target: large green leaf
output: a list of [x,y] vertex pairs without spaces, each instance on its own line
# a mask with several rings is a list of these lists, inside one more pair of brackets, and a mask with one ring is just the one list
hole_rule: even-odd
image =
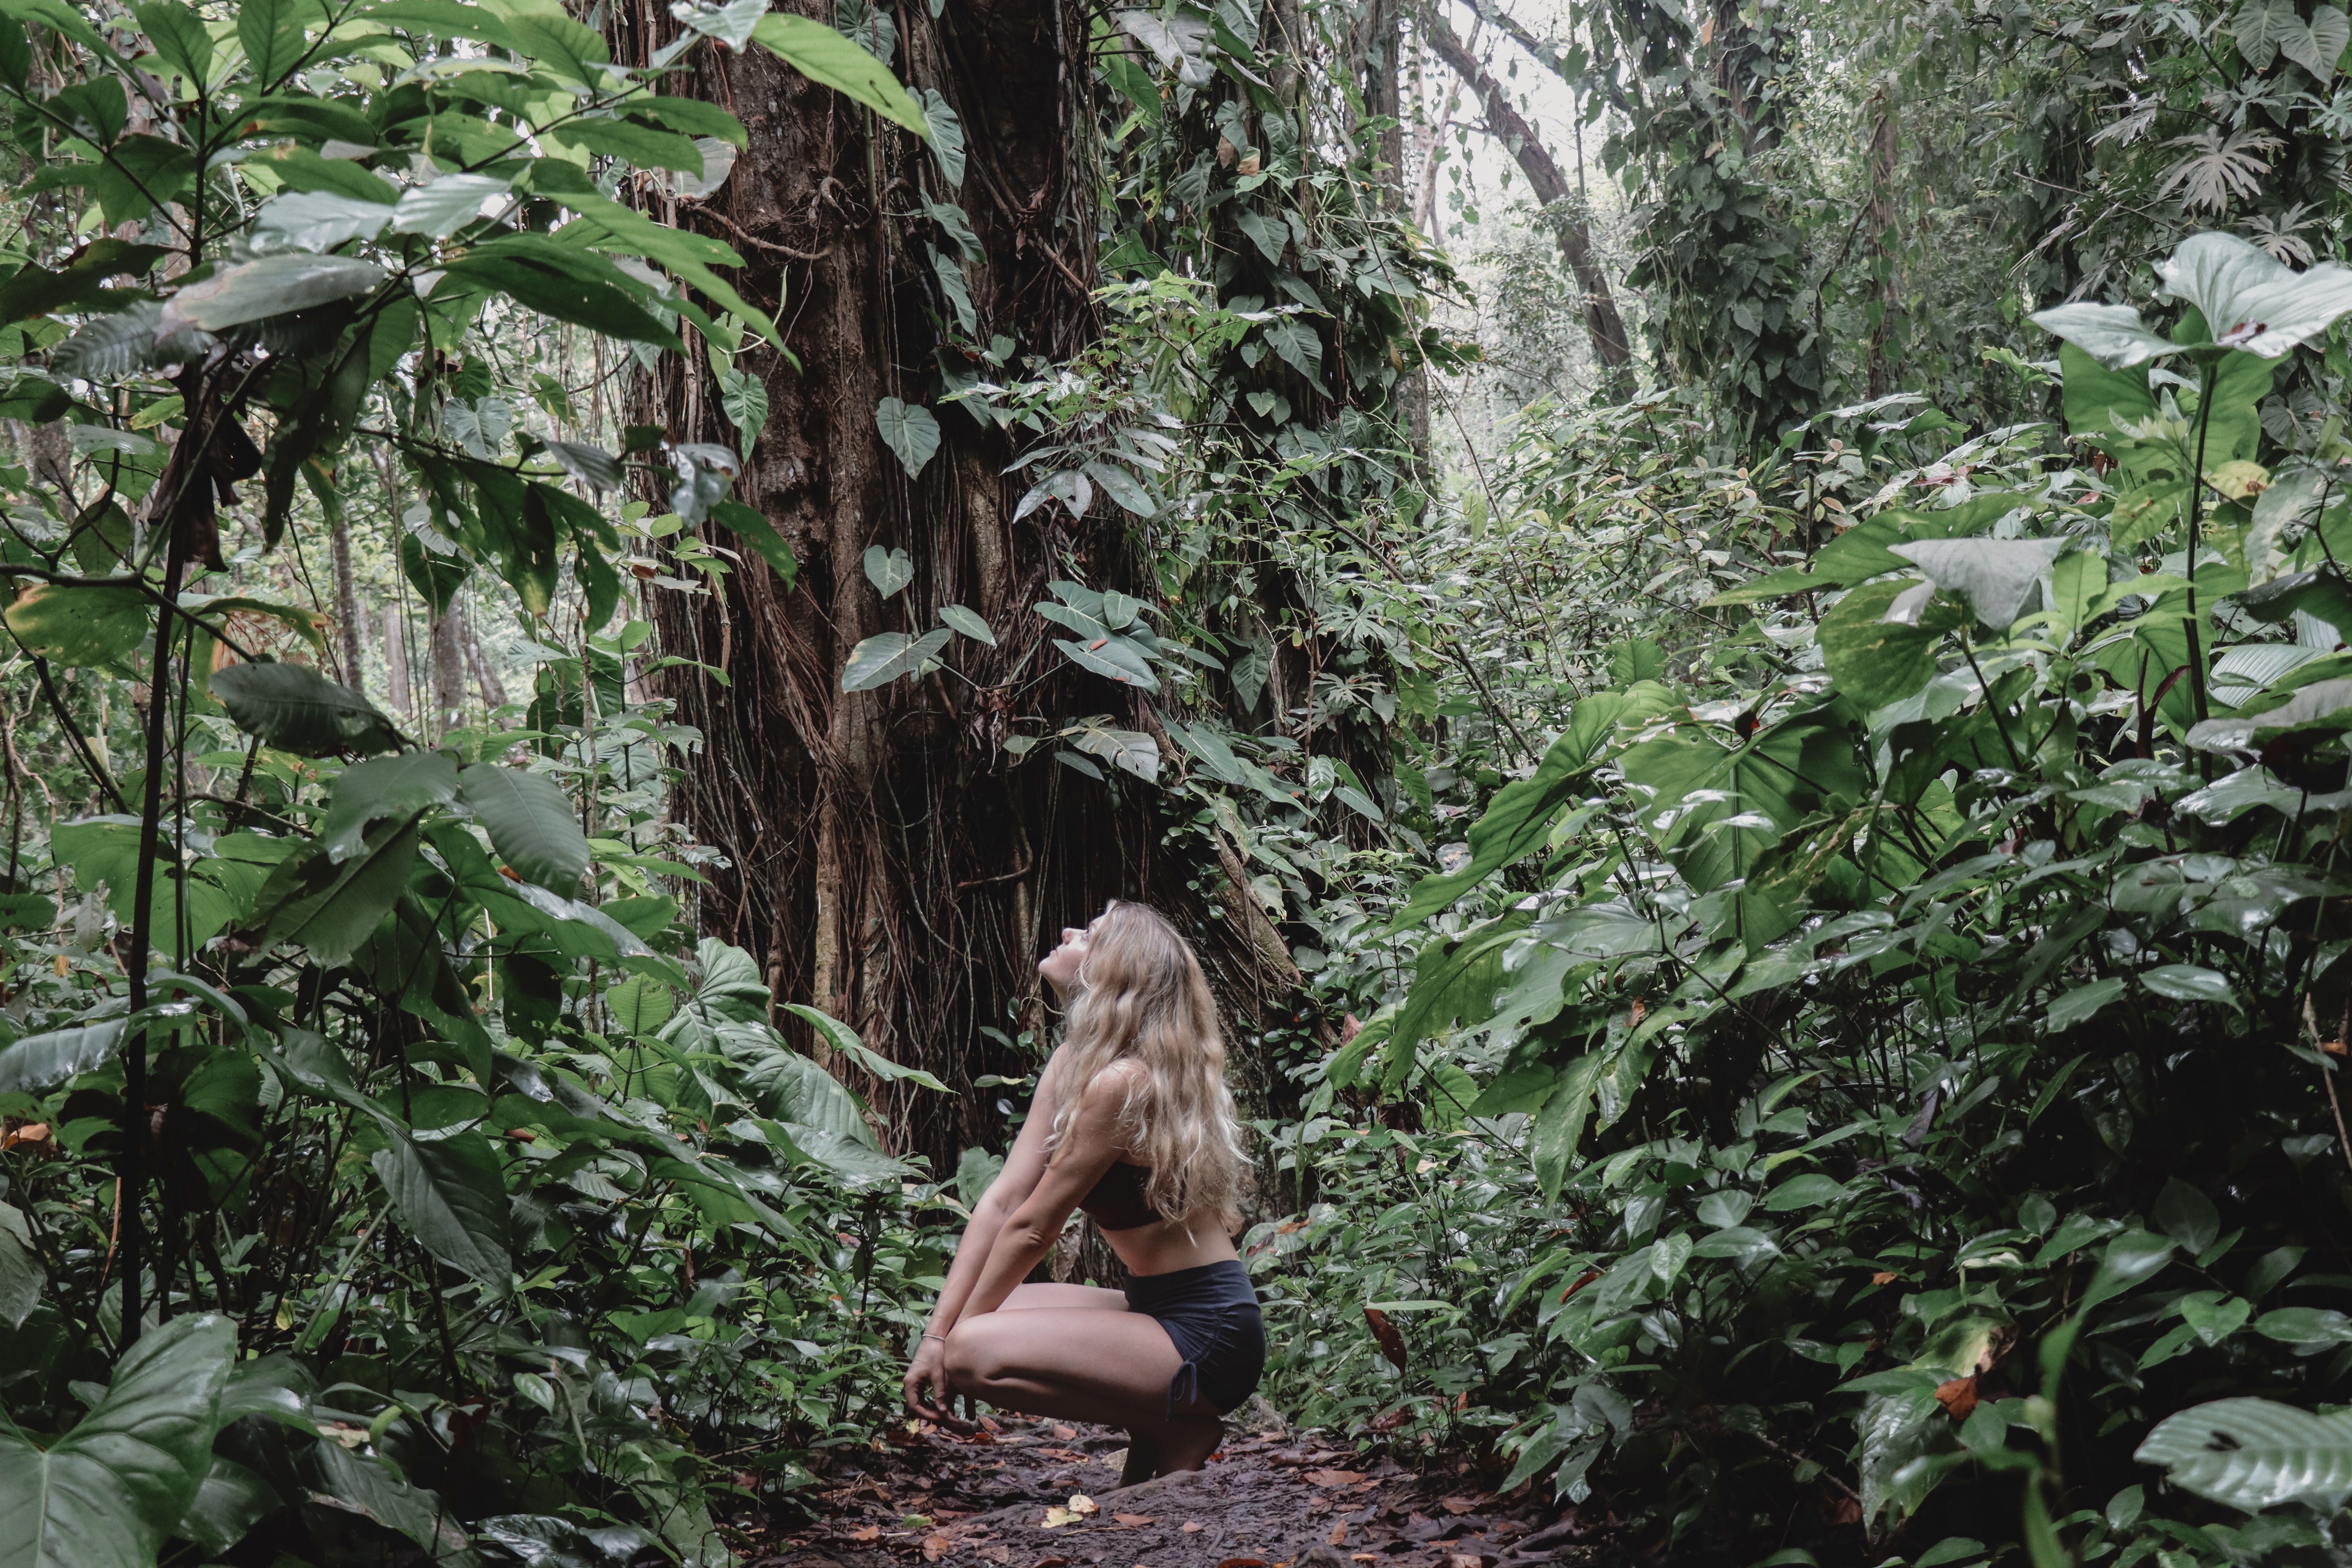
[[209,1468],[219,1397],[236,1350],[236,1326],[224,1317],[207,1313],[182,1317],[147,1333],[119,1363],[103,1397],[71,1430],[44,1449],[0,1415],[0,1568],[152,1568],[164,1542],[194,1501]]
[[511,1244],[508,1195],[497,1155],[479,1130],[467,1129],[425,1141],[397,1130],[370,1161],[403,1227],[437,1258],[478,1280],[493,1296],[505,1296],[512,1280]]
[[467,1540],[436,1493],[416,1487],[404,1479],[382,1458],[364,1458],[331,1440],[321,1440],[313,1451],[327,1489],[320,1500],[367,1518],[414,1541],[436,1561],[457,1558],[467,1551]]
[[740,501],[727,500],[717,502],[710,510],[710,518],[730,531],[751,546],[776,573],[788,591],[796,584],[799,563],[795,554],[766,516]]
[[0,1203],[0,1324],[17,1329],[37,1302],[47,1275],[22,1210]]
[[2352,679],[2320,680],[2298,689],[2279,705],[2256,712],[2243,711],[2231,718],[2208,720],[2194,725],[2186,737],[2189,746],[2217,751],[2259,747],[2288,734],[2352,731]]
[[915,637],[903,633],[882,633],[861,640],[853,650],[843,669],[842,689],[845,693],[877,689],[898,679],[924,674],[950,639],[950,630],[941,627]]
[[27,650],[68,666],[100,668],[121,665],[148,640],[153,622],[152,605],[135,586],[36,584],[27,586],[8,606],[4,616],[8,629]]
[[814,80],[828,86],[919,135],[929,135],[929,126],[921,107],[911,99],[884,64],[850,39],[824,23],[779,11],[762,16],[751,32],[752,39]]
[[386,274],[373,263],[352,258],[290,253],[268,256],[227,268],[201,282],[182,289],[165,302],[158,331],[159,337],[190,328],[217,332],[238,324],[291,312],[370,291],[383,282]]
[[1823,616],[1815,635],[1838,689],[1867,708],[1876,709],[1914,695],[1940,671],[1935,653],[1946,628],[1895,615],[1897,601],[1924,585],[1898,581],[1874,582],[1850,591]]
[[363,762],[346,769],[334,782],[321,840],[330,858],[340,863],[361,847],[365,828],[383,816],[414,815],[431,806],[446,804],[457,796],[458,780],[457,763],[446,753],[417,750],[394,756]]
[[488,763],[477,763],[463,769],[458,781],[459,797],[487,830],[497,851],[523,879],[565,895],[575,889],[590,863],[589,846],[570,801],[551,779],[541,773]]
[[1747,876],[1758,858],[1806,816],[1835,801],[1857,799],[1868,787],[1853,738],[1832,710],[1816,710],[1760,731],[1741,746],[1728,749],[1712,741],[1668,735],[1625,752],[1622,763],[1628,783],[1652,795],[1639,815],[1645,827],[1694,888],[1706,892]]
[[2257,1398],[2232,1398],[2202,1405],[2169,1416],[2153,1430],[2134,1455],[2140,1462],[2166,1467],[2172,1484],[2243,1511],[2253,1512],[2294,1500],[2331,1512],[2352,1492],[2352,1411],[2322,1415]]
[[1620,723],[1654,716],[1669,699],[1664,688],[1644,681],[1626,692],[1601,692],[1577,704],[1565,729],[1549,747],[1532,775],[1508,784],[1495,795],[1483,816],[1469,831],[1470,859],[1453,872],[1421,879],[1391,922],[1398,930],[1445,907],[1501,867],[1513,863],[1543,844],[1559,810],[1579,798],[1588,785],[1588,777]]
[[399,742],[393,722],[362,695],[302,667],[282,663],[240,664],[214,673],[208,685],[239,728],[278,749],[308,756],[323,756],[347,752],[363,754],[394,749]]
[[943,1092],[951,1092],[938,1078],[920,1068],[908,1067],[890,1060],[868,1047],[850,1026],[814,1008],[800,1004],[784,1004],[785,1010],[811,1025],[829,1046],[885,1081],[911,1081],[922,1087]]
[[104,1063],[119,1049],[126,1019],[115,1018],[34,1034],[19,1039],[0,1051],[0,1092],[39,1093]]
[[406,887],[418,846],[418,817],[412,816],[396,827],[385,829],[340,864],[322,850],[300,859],[289,859],[273,875],[261,898],[268,914],[262,944],[294,943],[304,946],[318,963],[330,967],[342,964],[373,935]]
[[2042,329],[2074,345],[2109,370],[2122,370],[2151,359],[2181,352],[2186,345],[2176,343],[2146,328],[2137,309],[2129,306],[2075,302],[2036,312],[2031,319]]
[[1975,538],[1913,542],[1891,546],[1891,552],[1916,564],[1938,588],[1967,599],[1981,622],[1997,630],[2006,630],[2021,612],[2025,602],[2064,546],[2063,539],[2005,540]]
[[[237,1461],[215,1455],[195,1498],[173,1533],[194,1542],[214,1557],[224,1555],[257,1524],[283,1507],[284,1500],[266,1479]],[[229,1399],[223,1398],[223,1423],[227,1424]]]
[[880,398],[876,410],[876,422],[880,434],[900,461],[909,479],[918,477],[938,449],[941,434],[936,417],[921,405],[909,405],[892,395]]
[[2318,266],[2300,274],[2246,240],[2226,233],[2206,232],[2189,236],[2157,269],[2163,293],[2196,306],[2219,342],[2273,360],[2321,333],[2352,307],[2352,269],[2334,265]]

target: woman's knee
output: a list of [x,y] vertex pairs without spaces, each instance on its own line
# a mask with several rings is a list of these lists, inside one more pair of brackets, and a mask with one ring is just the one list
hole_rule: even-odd
[[959,1393],[981,1394],[1002,1377],[1004,1361],[993,1343],[997,1337],[975,1323],[959,1323],[948,1335],[944,1353],[946,1368],[950,1382]]

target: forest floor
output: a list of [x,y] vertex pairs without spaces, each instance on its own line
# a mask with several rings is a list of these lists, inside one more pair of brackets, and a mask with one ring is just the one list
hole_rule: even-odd
[[1345,1448],[1271,1429],[1231,1436],[1205,1469],[1118,1489],[1126,1438],[1109,1429],[1015,1417],[967,1436],[931,1429],[886,1451],[841,1456],[805,1521],[748,1568],[908,1568],[916,1563],[965,1568],[1506,1568],[1517,1564],[1591,1563],[1601,1552],[1573,1511],[1496,1498],[1467,1462],[1444,1462],[1419,1473],[1386,1458],[1368,1464]]

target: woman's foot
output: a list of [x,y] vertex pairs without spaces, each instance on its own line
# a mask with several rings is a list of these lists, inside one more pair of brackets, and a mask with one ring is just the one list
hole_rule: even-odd
[[1156,1444],[1148,1443],[1135,1434],[1130,1434],[1130,1440],[1118,1485],[1122,1488],[1132,1486],[1152,1478],[1157,1472],[1159,1452]]

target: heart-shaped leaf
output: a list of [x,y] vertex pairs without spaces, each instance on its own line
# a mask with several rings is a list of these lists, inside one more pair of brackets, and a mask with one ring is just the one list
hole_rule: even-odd
[[960,605],[950,604],[940,606],[939,613],[942,622],[959,633],[992,647],[996,646],[996,637],[985,619],[978,613]]
[[876,544],[868,547],[863,556],[863,566],[866,576],[884,598],[891,597],[910,584],[914,577],[914,567],[909,554],[906,550]]
[[69,1432],[43,1448],[0,1415],[0,1560],[12,1568],[149,1568],[195,1497],[209,1469],[220,1394],[236,1350],[236,1327],[227,1319],[210,1313],[186,1315],[149,1331],[120,1362],[102,1398]]
[[940,430],[935,416],[920,405],[908,405],[896,397],[883,397],[877,405],[876,421],[882,437],[899,459],[909,479],[917,478],[937,450],[940,442]]
[[2017,618],[2028,597],[2065,545],[2063,539],[2007,540],[1972,538],[1919,541],[1889,546],[1892,553],[1916,563],[1939,589],[1967,599],[1979,620],[1997,630],[2006,630]]
[[2320,333],[2352,307],[2352,269],[2327,264],[2299,274],[2253,244],[2231,234],[2206,232],[2190,236],[2157,268],[2162,292],[2197,307],[2218,342],[2275,359]]

